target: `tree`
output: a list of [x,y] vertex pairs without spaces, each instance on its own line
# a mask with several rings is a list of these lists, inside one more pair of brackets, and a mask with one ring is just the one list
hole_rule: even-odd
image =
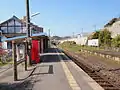
[[105,29],[101,31],[100,30],[99,37],[99,42],[100,46],[111,46],[111,32],[106,29]]
[[112,39],[112,46],[115,47],[120,47],[120,35],[117,35],[116,37]]
[[104,45],[107,46],[111,46],[111,32],[106,29],[102,32],[104,32]]
[[104,35],[104,32],[102,30],[99,34],[99,39],[98,37],[99,43],[100,46],[104,46],[104,37],[103,39]]
[[100,31],[94,31],[96,32],[92,35],[92,39],[98,39],[99,37]]

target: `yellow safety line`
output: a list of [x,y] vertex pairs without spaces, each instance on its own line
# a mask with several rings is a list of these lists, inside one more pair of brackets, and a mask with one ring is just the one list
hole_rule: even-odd
[[[62,59],[60,55],[58,54],[59,59],[61,60],[61,64],[65,73],[66,76],[69,84],[72,89],[73,90],[82,90],[77,83],[72,74],[65,63]],[[65,54],[63,53],[62,53],[63,55]],[[57,50],[56,51],[57,53]]]
[[81,90],[81,89],[74,78],[72,74],[69,70],[67,66],[63,60],[61,60],[61,63],[66,76],[69,84],[72,89],[73,90]]
[[104,90],[100,85],[89,76],[80,68],[79,69],[79,65],[78,67],[74,62],[71,61],[70,63],[77,71],[82,73],[83,74],[85,75],[81,77],[86,81],[87,81],[87,82],[91,87],[93,90]]
[[[101,86],[90,77],[80,68],[79,69],[79,65],[78,67],[74,62],[70,61],[69,63],[78,71],[82,71],[80,72],[85,74],[85,76],[81,77],[86,81],[87,81],[89,85],[90,85],[93,90],[104,90]],[[67,66],[63,60],[61,60],[61,63],[64,70],[66,76],[69,82],[69,83],[73,90],[81,90],[81,88],[80,88],[72,75]],[[64,53],[61,54],[66,55]],[[59,57],[61,58],[60,55]],[[66,57],[69,59],[67,56]]]

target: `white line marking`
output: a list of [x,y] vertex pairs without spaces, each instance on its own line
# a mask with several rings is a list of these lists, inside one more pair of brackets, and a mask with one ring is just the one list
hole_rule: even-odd
[[64,53],[41,53],[40,56],[49,55],[64,55]]

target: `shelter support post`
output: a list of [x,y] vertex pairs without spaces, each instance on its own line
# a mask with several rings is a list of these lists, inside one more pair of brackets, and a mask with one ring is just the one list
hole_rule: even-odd
[[16,44],[16,48],[17,60],[18,62],[20,59],[20,53],[19,49],[18,44]]
[[43,44],[43,38],[41,38],[41,53],[43,53],[43,47],[44,49]]
[[40,42],[41,44],[40,40],[38,41],[39,45],[39,55],[41,52],[41,47]]
[[31,46],[30,39],[27,43],[27,61],[29,61],[29,65],[31,66],[32,65],[31,56]]
[[47,40],[45,38],[45,49],[47,49]]
[[17,62],[16,57],[17,59],[16,50],[16,44],[13,40],[12,45],[13,55],[12,55],[14,63],[14,81],[17,81]]
[[25,59],[25,71],[27,71],[27,43],[25,41],[24,46],[24,54],[23,55]]
[[45,48],[44,47],[45,50],[48,49],[48,41],[46,37],[44,40],[44,46]]
[[46,39],[46,49],[48,49],[48,39]]

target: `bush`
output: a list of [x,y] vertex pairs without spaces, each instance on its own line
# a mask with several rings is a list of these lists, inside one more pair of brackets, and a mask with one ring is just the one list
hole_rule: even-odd
[[66,41],[62,43],[64,44],[73,45],[77,43],[74,41]]
[[115,47],[120,47],[120,35],[117,35],[116,37],[112,39],[112,46]]

